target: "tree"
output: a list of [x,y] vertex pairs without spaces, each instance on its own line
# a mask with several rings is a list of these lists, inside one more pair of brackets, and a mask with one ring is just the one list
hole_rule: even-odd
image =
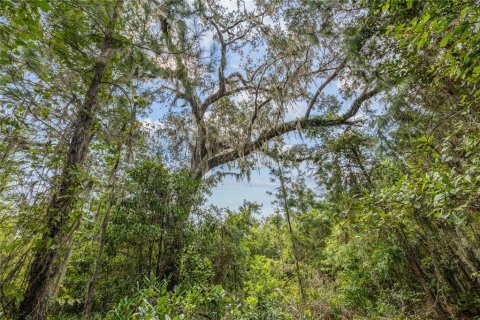
[[[338,114],[327,105],[321,104],[325,88],[334,81],[347,65],[348,57],[341,47],[330,46],[334,39],[325,37],[315,42],[309,41],[305,30],[282,30],[278,22],[271,25],[262,23],[262,19],[272,18],[282,8],[260,4],[252,10],[245,9],[221,14],[226,9],[214,2],[208,1],[197,6],[193,20],[196,29],[190,31],[187,26],[177,29],[178,35],[174,36],[174,27],[170,38],[165,39],[169,52],[178,52],[173,57],[163,55],[165,77],[161,89],[171,94],[172,110],[167,116],[167,131],[176,149],[189,150],[189,159],[179,159],[190,162],[192,175],[197,178],[218,167],[239,160],[246,169],[248,164],[247,156],[268,146],[268,142],[291,132],[322,127],[340,127],[350,124],[362,105],[380,91],[374,84],[366,83],[345,112]],[[288,110],[297,110],[302,103],[308,105],[301,115],[288,120]],[[211,36],[213,43],[208,47],[202,46],[202,38]],[[257,51],[255,47],[264,47],[264,54]],[[187,135],[177,135],[184,130],[191,132]],[[210,56],[204,56],[210,49]]]
[[[196,3],[193,8],[183,4],[166,8],[162,19],[166,37],[157,38],[155,32],[148,35],[149,48],[168,48],[168,53],[154,51],[158,69],[149,72],[149,77],[160,81],[158,92],[163,102],[170,102],[160,134],[166,138],[165,152],[180,166],[189,164],[192,177],[200,179],[209,172],[221,166],[239,162],[242,174],[247,173],[255,163],[249,155],[269,148],[268,143],[289,133],[315,128],[340,127],[350,125],[362,106],[381,90],[373,78],[344,94],[345,99],[355,97],[345,112],[337,112],[341,103],[329,103],[323,91],[334,81],[347,65],[348,55],[344,48],[332,45],[334,41],[331,36],[315,42],[310,41],[306,30],[282,30],[279,21],[270,26],[262,21],[281,11],[281,6],[259,4],[254,10],[236,10],[224,14],[225,8],[212,0],[201,3]],[[289,110],[297,110],[302,103],[308,105],[299,117],[288,119]],[[205,37],[211,37],[212,45],[204,46]],[[255,49],[258,45],[265,49],[262,53]],[[179,270],[175,265],[169,269]]]
[[[42,235],[40,244],[35,251],[33,260],[30,265],[28,283],[23,300],[19,307],[19,319],[45,319],[47,314],[49,301],[58,289],[52,285],[56,282],[55,277],[61,277],[61,260],[68,260],[71,251],[68,238],[69,226],[72,220],[71,212],[75,205],[76,194],[81,186],[81,174],[86,158],[89,144],[92,138],[93,121],[96,109],[100,86],[107,67],[116,49],[113,38],[117,25],[117,21],[122,8],[122,1],[117,1],[114,5],[112,14],[107,21],[107,27],[104,38],[100,45],[100,53],[94,58],[93,75],[89,83],[82,102],[79,106],[76,117],[72,124],[73,129],[68,144],[66,155],[61,166],[62,170],[55,185],[49,202],[46,208],[46,215],[47,221],[46,230]],[[64,250],[60,250],[60,246],[65,246]]]
[[[16,148],[9,155],[11,160],[23,155],[30,161],[22,164],[20,174],[31,173],[41,186],[31,193],[28,200],[17,195],[18,187],[10,184],[3,194],[24,203],[24,208],[41,216],[42,224],[29,224],[26,228],[20,224],[17,230],[23,235],[27,243],[33,240],[33,257],[28,268],[27,287],[18,311],[18,318],[45,318],[48,311],[48,306],[55,296],[69,260],[72,248],[72,235],[77,230],[82,218],[79,195],[91,187],[85,170],[88,160],[89,149],[99,130],[98,119],[119,94],[123,96],[122,85],[131,80],[132,66],[130,39],[120,36],[120,30],[127,31],[123,15],[124,5],[122,1],[106,1],[99,4],[87,1],[71,3],[50,1],[40,2],[39,6],[43,13],[36,15],[30,6],[21,5],[18,9],[33,13],[34,21],[41,27],[40,32],[29,24],[24,27],[19,26],[17,20],[23,11],[14,10],[6,17],[12,21],[4,28],[19,29],[25,37],[4,43],[5,47],[14,46],[14,50],[2,57],[11,63],[2,67],[2,98],[8,102],[5,109],[9,126],[17,129],[6,132],[10,147]],[[10,271],[8,282],[20,271],[25,259]]]

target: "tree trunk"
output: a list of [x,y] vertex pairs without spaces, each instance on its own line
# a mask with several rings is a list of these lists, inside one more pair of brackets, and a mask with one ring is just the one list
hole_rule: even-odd
[[100,226],[98,237],[98,250],[92,274],[88,282],[85,293],[83,309],[83,317],[87,320],[90,316],[92,307],[93,297],[93,293],[95,288],[98,275],[105,242],[106,233],[108,224],[109,217],[113,204],[116,190],[115,183],[120,162],[121,152],[121,146],[118,151],[117,159],[113,168],[111,172],[109,181],[109,185],[112,185],[108,199],[107,207]]
[[[182,203],[178,204],[179,207],[184,207],[188,211],[187,215],[182,217],[174,215],[167,217],[165,223],[165,232],[163,235],[162,264],[162,268],[157,274],[157,276],[168,281],[167,289],[172,290],[179,284],[180,278],[180,261],[182,252],[184,248],[185,236],[184,229],[185,231],[185,224],[189,216],[194,205],[193,197],[189,195],[186,198],[181,200]],[[200,181],[191,194],[194,195],[200,191]],[[199,181],[202,176],[198,177],[196,173],[192,172],[190,176]]]
[[443,307],[437,296],[434,293],[429,286],[425,273],[422,268],[418,257],[413,248],[409,244],[405,234],[401,227],[396,230],[397,237],[403,249],[405,255],[411,268],[415,275],[417,280],[422,287],[425,293],[428,302],[433,310],[435,310],[438,319],[444,320],[448,320],[449,316]]
[[166,255],[166,260],[164,272],[164,279],[168,280],[167,290],[171,291],[179,284],[180,278],[180,263],[179,265],[180,254],[183,248],[183,243],[179,241],[178,237],[175,237],[167,250],[173,254],[171,255]]
[[93,295],[94,290],[100,267],[101,259],[103,252],[104,245],[105,241],[105,236],[108,223],[109,216],[109,212],[111,207],[110,203],[101,223],[98,244],[98,250],[96,259],[94,263],[94,266],[92,274],[88,282],[85,293],[83,311],[83,317],[87,319],[90,317],[92,307]]
[[183,249],[183,228],[182,221],[178,222],[178,217],[170,217],[173,221],[167,222],[167,232],[164,236],[164,246],[162,254],[162,267],[161,278],[162,278],[168,281],[167,290],[171,291],[179,284],[180,278],[180,265],[181,253]]
[[283,174],[280,166],[278,163],[279,176],[281,192],[281,195],[288,226],[290,238],[292,245],[292,251],[295,262],[296,272],[301,295],[303,303],[304,301],[305,303],[307,299],[303,280],[303,276],[301,272],[300,267],[297,248],[293,228],[292,229],[290,210],[288,206],[287,200],[287,196]]
[[[79,109],[73,123],[73,132],[70,140],[66,159],[64,160],[63,169],[46,211],[46,230],[43,234],[40,245],[36,249],[28,271],[28,282],[24,297],[19,307],[17,317],[19,319],[41,320],[46,319],[50,303],[55,298],[54,294],[57,290],[54,285],[60,285],[59,281],[55,281],[56,274],[67,261],[72,241],[65,246],[63,242],[65,235],[73,231],[74,226],[68,226],[72,221],[71,213],[77,201],[82,182],[81,174],[93,135],[92,131],[98,93],[100,85],[108,63],[113,55],[112,40],[112,34],[107,34],[102,45],[101,53],[94,66],[94,75],[89,85],[83,104]],[[122,0],[118,0],[116,6],[112,21],[114,23],[118,15]]]

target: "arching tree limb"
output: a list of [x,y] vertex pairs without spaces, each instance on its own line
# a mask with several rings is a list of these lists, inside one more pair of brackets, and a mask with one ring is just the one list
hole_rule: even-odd
[[219,166],[238,159],[242,156],[246,156],[261,149],[265,143],[284,134],[302,129],[326,127],[339,126],[350,124],[351,118],[355,116],[363,103],[373,97],[379,92],[376,88],[370,91],[365,91],[358,97],[354,101],[351,106],[346,112],[339,116],[331,118],[327,118],[323,116],[318,116],[306,118],[302,118],[283,123],[271,128],[265,130],[259,134],[258,138],[243,145],[212,157],[208,161],[207,168],[210,170]]

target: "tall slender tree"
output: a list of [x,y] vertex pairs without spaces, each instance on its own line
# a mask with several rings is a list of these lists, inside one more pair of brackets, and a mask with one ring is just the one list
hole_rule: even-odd
[[[99,43],[100,51],[91,59],[94,61],[93,68],[82,102],[75,111],[75,117],[71,124],[72,129],[66,150],[66,155],[62,161],[62,169],[52,188],[52,195],[46,207],[46,225],[39,244],[36,249],[29,267],[27,287],[18,311],[18,319],[46,319],[49,306],[59,283],[54,278],[61,276],[60,266],[64,260],[68,260],[71,243],[68,239],[75,227],[77,218],[72,213],[76,204],[77,194],[81,189],[83,177],[82,173],[94,132],[94,121],[98,108],[101,85],[104,78],[109,64],[119,46],[115,41],[115,37],[123,4],[123,0],[118,0],[111,6],[107,5],[104,35]],[[74,26],[66,25],[67,29]]]

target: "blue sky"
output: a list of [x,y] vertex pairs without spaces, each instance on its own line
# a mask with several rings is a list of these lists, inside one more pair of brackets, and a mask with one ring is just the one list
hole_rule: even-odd
[[[212,189],[212,194],[208,199],[206,205],[214,205],[221,208],[228,208],[232,210],[236,210],[243,204],[244,200],[251,202],[255,202],[262,205],[260,212],[262,216],[266,216],[274,214],[276,208],[272,203],[274,199],[274,195],[268,193],[275,193],[279,186],[279,181],[271,181],[270,170],[266,167],[262,166],[256,170],[252,171],[249,182],[246,178],[238,182],[235,177],[229,176],[225,177],[217,186]],[[317,187],[313,177],[306,177],[305,182],[308,187],[313,189]],[[300,170],[306,171],[305,165]]]
[[261,211],[262,215],[268,215],[274,213],[274,208],[271,202],[273,201],[273,197],[266,192],[274,192],[278,186],[278,182],[270,182],[269,168],[263,167],[252,172],[250,181],[245,180],[241,181],[237,181],[235,177],[229,176],[225,177],[217,186],[212,189],[212,194],[207,201],[207,205],[214,205],[223,208],[228,208],[234,210],[243,204],[244,200],[247,200],[251,202],[256,202],[262,205]]

